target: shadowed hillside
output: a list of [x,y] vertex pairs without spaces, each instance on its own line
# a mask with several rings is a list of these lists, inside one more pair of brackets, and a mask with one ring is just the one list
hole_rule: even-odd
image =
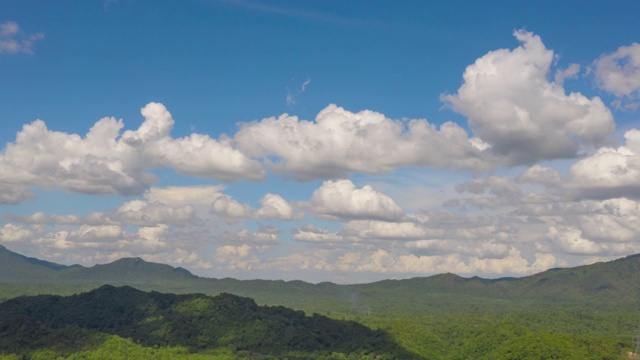
[[129,287],[115,287],[106,285],[92,291],[68,297],[52,296],[19,297],[0,304],[0,351],[7,353],[27,354],[36,349],[51,349],[61,352],[76,351],[99,344],[106,333],[129,339],[146,347],[182,346],[195,351],[224,347],[239,352],[248,352],[275,356],[295,353],[319,356],[335,353],[361,355],[374,354],[380,358],[420,359],[392,342],[387,335],[380,331],[374,331],[355,322],[335,320],[319,315],[308,317],[303,312],[281,307],[260,307],[252,299],[226,294],[211,297],[199,294],[181,295],[142,292]]

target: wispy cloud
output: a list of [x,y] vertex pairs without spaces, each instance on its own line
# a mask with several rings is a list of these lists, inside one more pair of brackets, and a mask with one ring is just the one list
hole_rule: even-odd
[[286,101],[287,106],[292,106],[296,104],[296,97],[305,92],[307,88],[311,83],[311,79],[309,77],[308,79],[304,81],[299,90],[292,92],[288,87],[286,88],[287,92]]
[[22,31],[17,23],[12,21],[7,21],[7,22],[0,24],[0,54],[6,53],[9,54],[25,53],[29,54],[33,54],[32,46],[34,42],[44,38],[44,34],[40,33],[32,34],[27,34]]
[[243,0],[219,0],[219,2],[242,8],[251,11],[274,14],[291,18],[314,21],[339,25],[352,26],[361,26],[388,27],[383,23],[376,20],[352,18],[339,16],[319,11],[310,11],[302,10],[286,7],[275,6],[270,4]]
[[311,79],[309,78],[302,84],[301,88],[301,92],[305,92],[306,91],[306,87],[311,84]]

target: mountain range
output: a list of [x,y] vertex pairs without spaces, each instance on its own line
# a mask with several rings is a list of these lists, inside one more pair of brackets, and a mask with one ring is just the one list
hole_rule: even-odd
[[43,293],[56,288],[52,293],[69,294],[92,289],[104,284],[119,286],[129,285],[140,289],[179,293],[191,293],[196,292],[208,294],[230,293],[255,298],[259,303],[304,306],[304,298],[313,297],[313,302],[320,300],[355,306],[359,303],[371,303],[381,298],[403,302],[418,302],[441,295],[467,296],[489,298],[544,300],[620,303],[637,302],[640,297],[640,255],[633,255],[612,261],[570,268],[552,269],[534,275],[517,278],[482,279],[478,277],[464,278],[450,273],[402,280],[386,280],[364,284],[342,285],[326,282],[315,284],[300,281],[219,279],[199,277],[182,268],[145,261],[139,258],[124,258],[107,264],[88,267],[77,265],[67,266],[24,256],[11,251],[0,245],[0,283],[9,288],[21,287],[23,292],[15,295]]

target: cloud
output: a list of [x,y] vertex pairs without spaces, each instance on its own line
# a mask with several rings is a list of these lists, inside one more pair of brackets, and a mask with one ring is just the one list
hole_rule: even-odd
[[311,83],[311,79],[309,78],[303,82],[299,90],[292,92],[287,86],[287,91],[286,102],[287,106],[292,106],[296,104],[296,100],[297,96],[298,96],[305,92],[307,87]]
[[619,97],[628,97],[632,98],[640,96],[640,43],[633,43],[628,46],[622,46],[614,53],[601,55],[601,57],[594,61],[594,73],[599,87],[604,90],[614,94]]
[[197,218],[193,207],[189,205],[177,206],[170,206],[156,202],[149,202],[141,200],[133,200],[122,205],[113,213],[99,217],[107,222],[140,226],[157,226],[161,224],[182,225],[197,223],[199,219]]
[[371,186],[366,185],[359,189],[355,185],[351,180],[345,179],[334,181],[325,181],[320,188],[315,190],[310,200],[306,205],[312,213],[321,218],[345,220],[346,219],[365,219],[398,220],[404,215],[404,211],[388,196],[382,193],[375,191]]
[[334,243],[345,242],[345,237],[339,234],[331,232],[325,229],[320,229],[313,225],[309,224],[305,224],[299,229],[292,229],[292,239],[295,241],[324,244],[330,244]]
[[[611,113],[598,97],[590,99],[579,93],[566,94],[560,83],[549,82],[548,78],[554,56],[553,51],[546,49],[539,36],[518,29],[514,35],[522,45],[513,50],[503,49],[491,51],[466,68],[463,76],[464,82],[455,95],[443,95],[442,100],[455,111],[468,117],[469,124],[474,134],[490,146],[489,151],[500,158],[502,163],[509,166],[535,163],[539,161],[576,157],[583,148],[597,147],[607,142],[615,127]],[[558,81],[574,72],[575,68],[560,73]]]
[[280,241],[278,237],[279,229],[271,227],[261,229],[256,232],[252,232],[246,229],[243,229],[235,233],[225,232],[218,236],[217,239],[223,243],[234,244],[270,245],[276,245],[280,243]]
[[151,187],[144,196],[151,202],[156,202],[176,206],[194,205],[198,204],[203,205],[208,205],[219,196],[219,192],[224,190],[224,186],[217,185],[213,186],[170,186],[162,188],[156,187]]
[[621,197],[640,198],[640,129],[631,129],[624,134],[626,144],[617,148],[603,147],[594,154],[575,163],[569,170],[567,182],[563,183],[563,188],[571,192],[576,196],[591,198],[608,198]]
[[466,260],[456,254],[424,256],[418,256],[411,254],[406,254],[380,249],[367,253],[358,253],[352,252],[343,254],[335,266],[342,271],[408,274],[440,273],[471,274],[481,273],[499,275],[524,274],[544,270],[559,263],[552,254],[536,253],[534,261],[527,261],[517,249],[512,248],[505,257],[497,259],[493,258],[484,259],[471,257]]
[[307,86],[311,84],[311,80],[309,77],[308,79],[304,81],[301,87],[301,92],[305,92],[307,87]]
[[183,174],[225,181],[245,179],[257,181],[265,179],[265,172],[257,161],[248,158],[232,147],[230,139],[223,137],[218,141],[206,135],[196,134],[177,139],[169,136],[174,123],[170,113],[162,104],[150,103],[141,110],[145,120],[137,130],[127,130],[120,136],[124,123],[114,118],[103,118],[92,127],[85,137],[49,130],[43,121],[37,120],[24,126],[17,135],[15,143],[9,143],[0,154],[0,189],[10,190],[11,196],[3,195],[0,199],[3,203],[17,203],[32,196],[28,191],[28,187],[60,188],[73,192],[96,194],[140,195],[156,181],[156,177],[147,171],[156,168],[171,168]]
[[294,221],[304,218],[304,214],[294,210],[292,206],[284,199],[280,195],[268,193],[260,200],[261,208],[254,210],[249,206],[238,202],[229,196],[221,194],[215,198],[212,204],[212,212],[223,217],[229,222],[235,222],[236,219],[256,219],[285,220]]
[[562,70],[558,69],[555,74],[554,78],[554,82],[558,85],[563,85],[564,81],[567,79],[572,79],[576,78],[580,70],[580,66],[577,64],[572,64],[566,69]]
[[242,219],[250,217],[253,211],[248,205],[244,205],[239,203],[230,196],[221,194],[213,201],[212,206],[212,212],[223,217],[230,222],[234,222],[236,218],[237,219]]
[[304,216],[302,213],[294,211],[293,207],[285,200],[280,195],[267,193],[260,201],[262,207],[254,212],[252,217],[258,219],[287,220],[301,220]]
[[256,249],[246,244],[237,246],[233,245],[225,245],[218,248],[215,253],[215,258],[217,262],[225,265],[228,270],[251,270],[255,265],[259,264],[259,260],[255,256],[250,253]]
[[468,168],[480,170],[491,167],[484,158],[481,142],[468,138],[466,131],[456,124],[449,122],[442,124],[439,129],[425,120],[400,121],[388,119],[382,114],[369,110],[353,113],[335,105],[329,105],[318,114],[315,121],[300,120],[296,117],[284,114],[277,118],[269,118],[256,122],[242,124],[234,139],[239,149],[249,156],[266,158],[265,162],[276,172],[291,174],[298,180],[324,179],[342,177],[351,172],[374,174],[390,172],[400,167],[413,166],[429,166],[447,168]]
[[26,229],[21,226],[9,223],[0,227],[0,241],[7,243],[18,242],[24,241],[30,239],[33,234],[31,230]]
[[235,181],[241,179],[247,179],[257,181],[265,179],[265,174],[259,163],[248,158],[232,147],[230,139],[224,136],[217,140],[211,138],[207,135],[199,134],[192,134],[187,137],[175,139],[169,135],[174,123],[171,115],[163,105],[158,103],[149,103],[140,111],[146,119],[137,131],[126,131],[122,136],[122,142],[143,152],[151,163],[159,167],[170,167],[183,174],[215,179],[225,181]]
[[527,169],[520,175],[516,178],[517,182],[522,183],[535,183],[544,185],[549,186],[560,186],[562,181],[560,173],[557,170],[539,165],[540,164],[535,164]]
[[0,54],[6,53],[9,54],[15,54],[20,53],[33,54],[33,49],[32,49],[34,42],[38,41],[44,38],[44,34],[40,33],[32,34],[27,34],[22,31],[16,22],[8,21],[7,22],[0,24]]

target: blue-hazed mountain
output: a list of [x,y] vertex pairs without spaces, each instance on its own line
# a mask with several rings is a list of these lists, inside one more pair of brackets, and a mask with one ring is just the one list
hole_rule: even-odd
[[44,293],[56,287],[72,286],[77,291],[92,289],[102,284],[130,285],[140,289],[181,293],[199,292],[213,295],[226,292],[254,298],[261,303],[305,306],[306,299],[312,298],[314,302],[320,301],[357,307],[362,306],[363,312],[367,312],[366,305],[382,300],[418,304],[433,300],[434,295],[444,295],[498,298],[515,298],[576,301],[637,302],[640,297],[640,255],[634,255],[612,261],[570,268],[548,270],[534,275],[518,278],[485,279],[477,277],[465,278],[452,274],[444,274],[400,280],[385,280],[366,284],[340,285],[327,282],[316,284],[298,281],[216,279],[199,277],[182,268],[175,268],[168,265],[148,262],[138,258],[124,258],[108,264],[85,267],[77,265],[66,266],[23,256],[0,246],[0,284],[40,284],[40,288],[24,294]]
[[55,282],[130,282],[181,281],[198,278],[184,268],[175,268],[169,265],[147,262],[139,258],[123,258],[108,264],[85,267],[78,265],[67,266],[24,256],[11,251],[0,244],[0,282],[38,283]]

